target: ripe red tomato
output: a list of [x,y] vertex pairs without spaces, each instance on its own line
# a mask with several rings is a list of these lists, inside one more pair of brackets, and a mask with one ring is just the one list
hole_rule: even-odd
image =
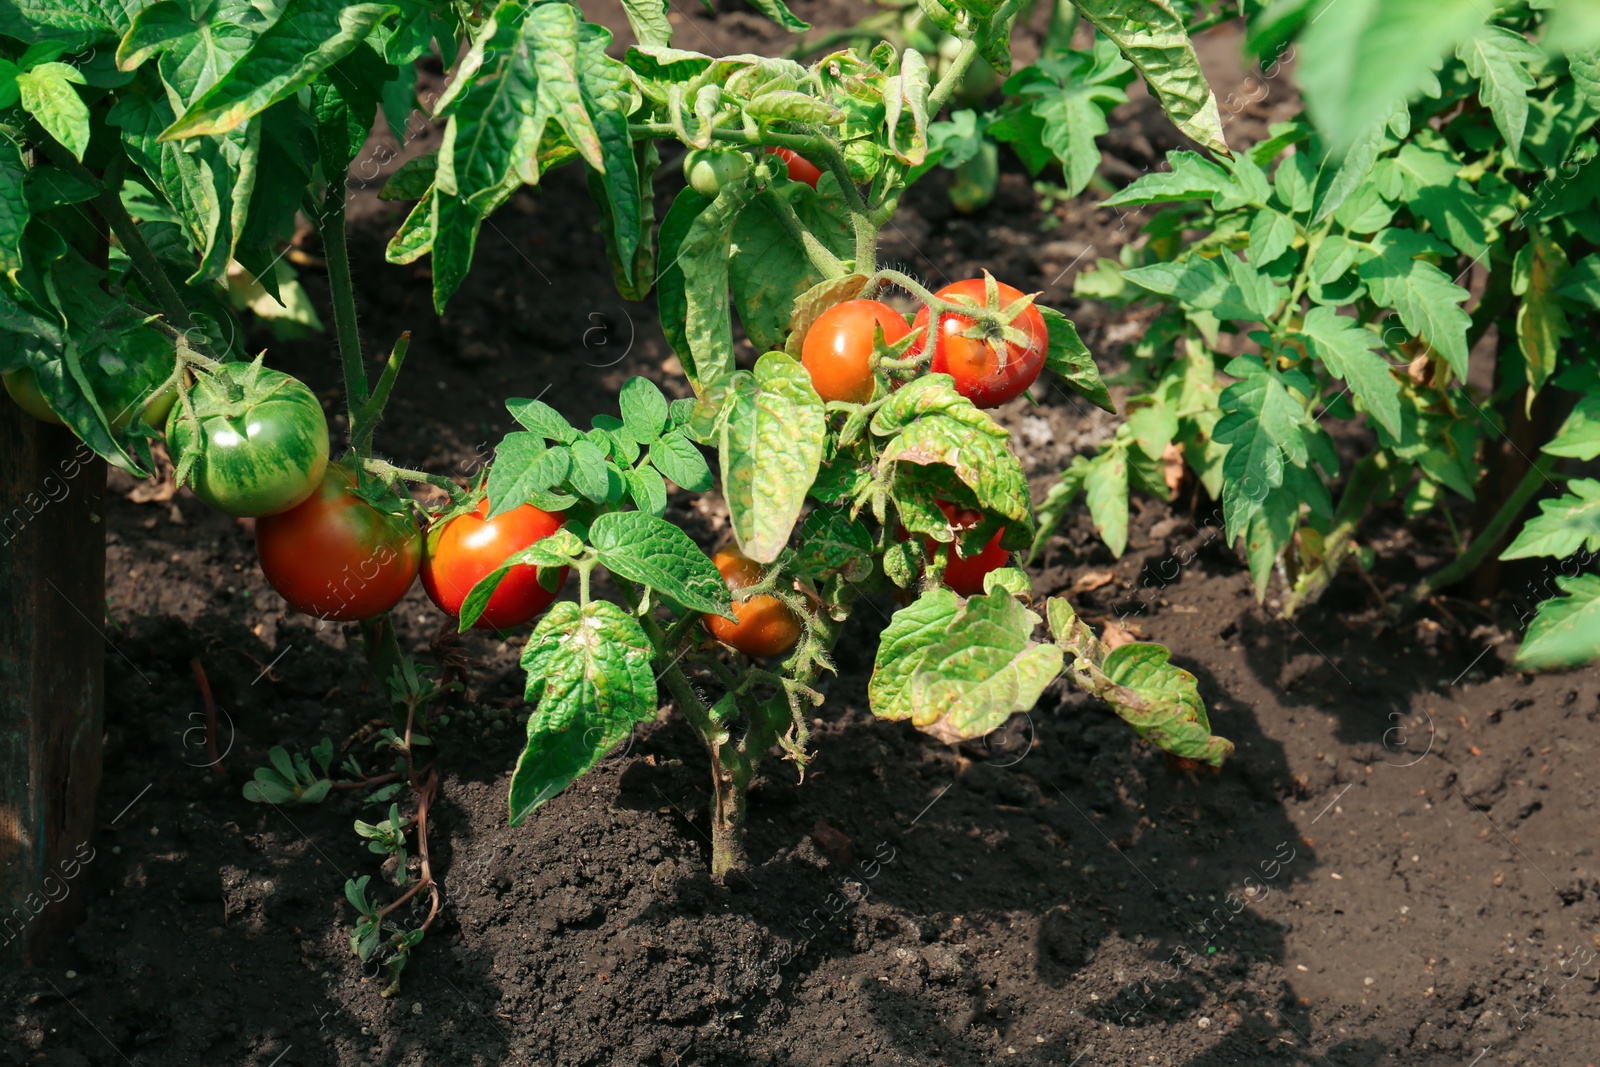
[[[943,573],[943,584],[964,598],[984,593],[984,578],[989,572],[1006,565],[1011,554],[999,544],[1005,528],[998,530],[978,554],[962,558],[956,543],[941,543],[930,537],[924,537],[924,550],[930,559],[941,546],[948,550],[947,564]],[[958,531],[972,528],[981,522],[982,515],[974,510],[958,508],[950,502],[939,501],[938,505],[953,529]],[[899,539],[906,540],[906,532],[902,529],[899,533]]]
[[786,164],[788,177],[793,181],[802,182],[815,189],[823,172],[808,160],[790,149],[779,147],[769,147],[766,151],[783,159]]
[[354,493],[355,474],[343,465],[330,464],[316,489],[305,501],[286,511],[259,518],[256,523],[257,555],[267,580],[295,609],[328,621],[352,621],[372,617],[394,606],[409,589],[417,576],[422,548],[421,533],[411,516],[377,510]]
[[[992,340],[962,335],[975,326],[975,319],[957,314],[943,314],[933,331],[935,348],[929,370],[953,376],[956,390],[980,407],[993,409],[1017,397],[1035,381],[1043,367],[1048,347],[1048,330],[1038,309],[1029,305],[1011,324],[1027,337],[1026,345],[1015,344],[996,337]],[[967,296],[985,302],[985,279],[968,279],[946,286],[933,295],[945,301]],[[1025,295],[1012,286],[997,284],[1001,309]],[[926,307],[918,311],[912,329],[928,326],[929,313]],[[913,346],[908,355],[922,352],[927,345],[929,335],[925,333]]]
[[[474,585],[500,566],[509,556],[556,532],[564,523],[563,517],[527,504],[488,520],[489,502],[485,498],[473,513],[460,515],[428,531],[421,571],[423,586],[440,611],[458,619],[462,605]],[[509,571],[494,592],[474,628],[502,630],[523,624],[550,607],[566,578],[569,568],[562,567],[555,591],[546,590],[538,580],[539,567],[521,563]]]
[[[705,624],[715,638],[748,655],[760,658],[773,658],[785,655],[797,644],[802,632],[801,622],[790,607],[774,596],[763,594],[733,604],[733,610],[737,623],[716,615],[704,615]],[[730,589],[736,592],[759,581],[762,575],[762,567],[744,555],[737,547],[729,546],[715,553],[713,561]]]
[[874,377],[870,370],[875,328],[881,326],[885,342],[891,344],[905,337],[910,330],[903,317],[891,307],[879,301],[857,299],[844,301],[826,310],[807,331],[802,347],[802,363],[809,373],[820,397],[825,401],[846,401],[863,404],[871,399],[874,389]]

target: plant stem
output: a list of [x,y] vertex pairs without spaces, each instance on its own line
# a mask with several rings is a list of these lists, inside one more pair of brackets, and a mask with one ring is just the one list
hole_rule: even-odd
[[407,481],[433,485],[444,490],[454,503],[464,503],[468,497],[455,483],[445,476],[399,467],[382,460],[364,456],[361,462],[365,470],[389,482],[397,478]]
[[812,265],[828,279],[842,277],[847,272],[843,264],[805,228],[789,203],[769,187],[761,193],[761,200],[790,237],[803,248]]
[[358,415],[368,399],[367,377],[362,355],[346,236],[346,191],[343,181],[334,181],[329,185],[320,222],[320,230],[328,272],[338,346],[342,365],[353,444]]
[[1397,478],[1410,472],[1409,464],[1400,470],[1393,469],[1389,454],[1380,451],[1358,463],[1352,471],[1334,518],[1334,526],[1325,540],[1323,558],[1317,567],[1302,575],[1286,598],[1282,609],[1285,616],[1292,617],[1301,608],[1318,600],[1354,546],[1354,535],[1370,507],[1386,487],[1393,486]]
[[370,441],[385,406],[409,347],[410,331],[405,331],[397,340],[386,365],[371,396],[356,415],[352,428],[352,447],[358,455],[367,453],[370,448]]
[[1558,458],[1542,453],[1490,521],[1454,562],[1422,581],[1406,599],[1409,604],[1421,603],[1438,591],[1461,580],[1473,572],[1500,541],[1526,505],[1549,480],[1548,476]]

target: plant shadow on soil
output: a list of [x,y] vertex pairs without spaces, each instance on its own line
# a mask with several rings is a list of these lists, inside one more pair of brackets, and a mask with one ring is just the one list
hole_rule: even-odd
[[[1539,761],[1581,768],[1581,743],[1546,758],[1537,749],[1595,713],[1596,680],[1509,679],[1461,626],[1415,624],[1374,640],[1366,586],[1342,577],[1319,609],[1289,623],[1254,602],[1237,558],[1181,509],[1137,501],[1131,553],[1113,561],[1083,515],[1068,523],[1033,573],[1040,593],[1065,593],[1092,570],[1116,579],[1072,598],[1095,625],[1126,615],[1197,677],[1216,729],[1239,746],[1221,773],[1178,771],[1103,707],[1056,683],[1034,711],[980,742],[952,750],[865,712],[865,683],[886,604],[862,606],[843,643],[806,778],[769,756],[750,795],[749,870],[720,889],[707,876],[708,763],[696,737],[676,718],[652,724],[516,830],[506,827],[505,782],[517,755],[521,686],[516,647],[469,636],[456,650],[475,659],[472,690],[437,739],[445,776],[432,836],[448,902],[392,999],[350,953],[345,878],[380,873],[350,823],[383,815],[347,793],[311,808],[249,805],[238,790],[272,745],[340,741],[385,710],[365,683],[350,635],[290,616],[256,570],[251,528],[117,477],[110,500],[107,757],[98,852],[82,884],[89,914],[73,940],[30,969],[0,977],[0,1063],[257,1065],[584,1064],[1169,1064],[1467,1064],[1482,1021],[1520,977],[1492,937],[1451,948],[1456,971],[1433,964],[1446,928],[1550,928],[1600,915],[1600,882],[1576,859],[1555,914],[1533,888],[1515,905],[1486,903],[1461,870],[1504,865],[1489,844],[1435,835],[1442,881],[1405,890],[1440,916],[1438,928],[1393,927],[1395,844],[1344,832],[1339,797],[1360,784],[1400,820],[1418,781],[1384,770],[1417,759],[1430,791],[1456,782],[1481,810],[1530,812]],[[470,475],[510,425],[504,398],[540,395],[578,421],[610,409],[626,375],[641,372],[683,395],[650,308],[616,300],[580,177],[561,171],[490,220],[472,274],[442,321],[431,314],[427,269],[383,266],[381,245],[399,217],[365,194],[353,246],[369,352],[413,329],[412,355],[378,439],[411,466]],[[974,219],[951,214],[939,176],[914,193],[887,239],[888,254],[937,282],[991,266],[1075,316],[1095,352],[1112,352],[1138,326],[1071,299],[1071,259],[1110,255],[1133,232],[1087,199],[1059,207],[1061,241],[1040,238],[1041,214],[1025,177],[1008,164],[995,205]],[[1107,419],[1054,395],[1002,411],[1040,496],[1055,473],[1106,433]],[[288,344],[251,339],[337,407],[337,360],[325,336]],[[223,709],[226,780],[216,778],[195,732],[197,656]],[[1111,138],[1134,174],[1173,143],[1138,105]],[[440,621],[418,589],[395,612],[404,647],[426,658]],[[703,25],[723,52],[759,47],[771,36],[756,16],[735,11]],[[1543,1003],[1558,1060],[1583,1047],[1586,1018],[1554,997]],[[710,548],[726,530],[718,510],[675,497],[669,515]],[[1390,580],[1406,581],[1410,547],[1447,543],[1426,525],[1384,556]],[[1510,752],[1479,782],[1464,745]],[[1142,576],[1177,551],[1187,563],[1157,591]],[[1473,725],[1435,722],[1427,707],[1434,697]],[[314,264],[302,276],[324,313],[327,297]],[[1470,667],[1491,680],[1462,692],[1450,687]],[[1377,973],[1383,997],[1370,1003],[1360,975]],[[405,147],[412,155],[434,146],[431,126]]]

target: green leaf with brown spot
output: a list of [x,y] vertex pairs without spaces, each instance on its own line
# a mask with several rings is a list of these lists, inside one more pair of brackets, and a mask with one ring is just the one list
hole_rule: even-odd
[[731,527],[742,550],[755,562],[773,562],[787,543],[821,463],[826,432],[826,410],[811,381],[809,373],[793,358],[781,352],[768,352],[758,360],[753,373],[738,371],[724,402],[719,447],[724,495],[728,502]]

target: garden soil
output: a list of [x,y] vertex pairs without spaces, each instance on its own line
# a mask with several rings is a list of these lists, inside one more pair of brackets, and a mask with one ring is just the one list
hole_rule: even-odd
[[[345,879],[382,873],[351,824],[386,814],[350,792],[310,807],[249,804],[239,791],[272,747],[344,741],[387,713],[364,676],[354,634],[291,614],[258,572],[250,523],[209,513],[187,492],[114,474],[109,509],[106,755],[94,855],[70,890],[87,898],[87,917],[70,942],[0,982],[0,1064],[405,1067],[468,1065],[1306,1065],[1592,1064],[1600,1061],[1600,859],[1594,854],[1600,690],[1596,671],[1528,678],[1506,667],[1541,574],[1514,574],[1510,593],[1404,611],[1388,607],[1449,553],[1446,526],[1378,516],[1371,576],[1341,575],[1317,607],[1291,619],[1256,598],[1211,504],[1184,486],[1176,503],[1137,500],[1129,552],[1116,561],[1076,514],[1033,567],[1036,590],[1071,596],[1088,621],[1165,644],[1198,680],[1215,728],[1239,747],[1220,773],[1177,766],[1095,702],[1057,682],[1034,711],[980,742],[952,748],[867,713],[864,686],[889,603],[864,603],[841,644],[804,782],[779,758],[767,759],[750,796],[749,870],[719,888],[707,877],[709,770],[698,740],[669,710],[513,831],[504,800],[525,717],[517,644],[448,636],[419,588],[395,612],[406,649],[463,664],[469,682],[435,741],[443,782],[430,829],[445,909],[389,998],[384,977],[352,956]],[[437,145],[437,130],[418,120],[404,146],[381,134],[359,162],[353,250],[367,351],[413,330],[411,354],[378,440],[404,464],[470,477],[510,426],[505,397],[542,397],[578,420],[613,409],[615,390],[634,373],[683,389],[649,306],[616,298],[580,174],[568,168],[518,196],[483,228],[475,269],[441,321],[430,313],[428,266],[386,267],[381,250],[404,210],[372,195],[397,162]],[[989,270],[1072,315],[1109,368],[1143,321],[1073,299],[1072,277],[1134,237],[1137,222],[1083,199],[1043,207],[1013,160],[992,206],[967,218],[949,210],[940,173],[915,192],[886,235],[886,255],[935,283]],[[1040,497],[1072,455],[1092,449],[1116,424],[1053,387],[1002,411]],[[1234,139],[1247,141],[1294,108],[1286,85],[1244,75],[1228,35],[1203,40]],[[1180,142],[1146,98],[1117,113],[1105,175],[1126,181]],[[680,20],[679,44],[711,52],[772,49],[776,36],[756,14],[728,6]],[[250,336],[337,409],[338,363],[325,336],[286,342]],[[670,514],[708,549],[726,534],[719,506],[681,496]],[[221,763],[206,753],[196,662],[216,697]],[[329,316],[314,240],[294,255],[313,301]],[[816,22],[841,24],[844,7],[800,6]],[[1348,460],[1370,443],[1340,440]]]

